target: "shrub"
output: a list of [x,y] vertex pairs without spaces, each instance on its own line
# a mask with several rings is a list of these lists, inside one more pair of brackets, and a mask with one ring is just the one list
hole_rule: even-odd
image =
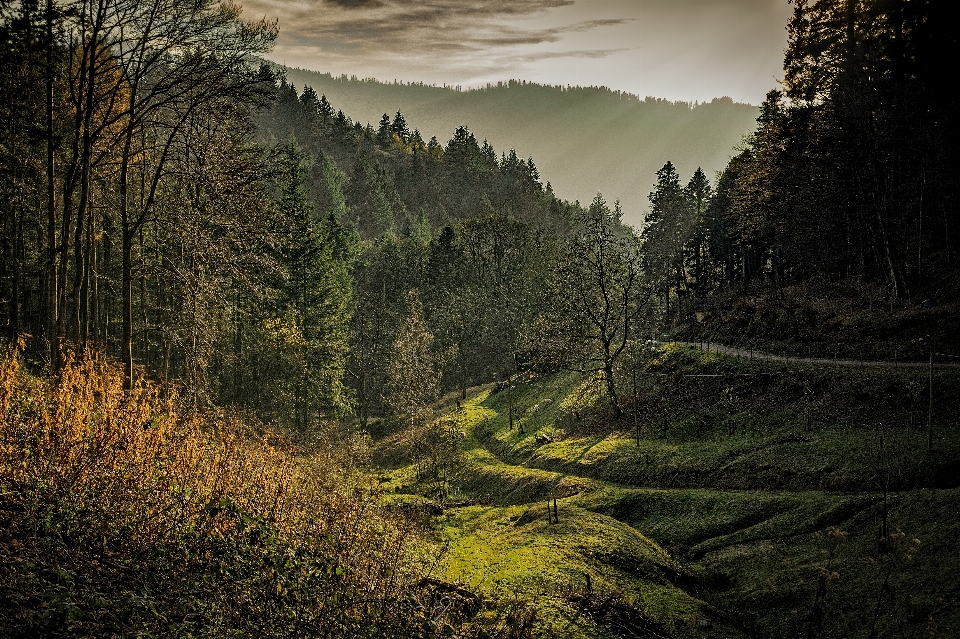
[[377,491],[358,475],[347,472],[330,451],[305,452],[278,435],[251,426],[220,411],[189,411],[172,391],[143,380],[124,392],[122,369],[109,359],[93,352],[80,356],[68,352],[57,376],[34,377],[22,369],[16,344],[0,356],[0,573],[0,635],[7,636],[291,636],[410,637],[447,626],[462,628],[471,610],[438,611],[422,604],[436,595],[419,577],[407,526],[379,509]]

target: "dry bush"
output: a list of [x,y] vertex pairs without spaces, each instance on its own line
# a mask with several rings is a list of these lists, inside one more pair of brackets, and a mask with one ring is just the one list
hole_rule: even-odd
[[417,577],[403,521],[391,521],[378,506],[375,490],[323,453],[304,454],[278,436],[258,432],[233,418],[187,411],[174,394],[143,380],[125,393],[121,368],[102,355],[66,356],[57,377],[35,378],[21,368],[16,345],[0,357],[0,573],[8,575],[0,586],[0,636],[100,636],[123,635],[223,636],[236,633],[264,636],[411,636],[457,619],[433,619],[418,602]]

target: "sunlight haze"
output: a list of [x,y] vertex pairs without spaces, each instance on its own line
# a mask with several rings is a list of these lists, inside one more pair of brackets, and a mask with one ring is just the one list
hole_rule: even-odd
[[387,81],[416,82],[470,88],[511,78],[552,85],[604,86],[638,95],[694,102],[726,95],[737,101],[758,104],[780,78],[790,5],[784,0],[535,0],[518,4],[499,0],[434,0],[416,3],[393,0],[304,0],[295,4],[273,0],[249,0],[244,3],[244,19],[279,19],[280,37],[270,59],[289,66]]

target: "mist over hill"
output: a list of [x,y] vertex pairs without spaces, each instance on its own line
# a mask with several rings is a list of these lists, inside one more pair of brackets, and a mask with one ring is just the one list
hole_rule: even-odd
[[652,190],[656,171],[669,159],[684,177],[689,176],[699,165],[710,178],[725,165],[744,136],[755,128],[758,107],[722,98],[695,105],[617,92],[606,88],[555,87],[512,81],[469,91],[418,84],[394,84],[298,69],[286,68],[287,79],[301,89],[307,84],[355,121],[376,125],[386,110],[392,118],[398,109],[426,140],[433,136],[445,144],[458,126],[467,125],[479,140],[487,139],[499,152],[514,148],[521,157],[533,157],[544,182],[550,182],[557,196],[586,204],[600,191],[608,201],[621,200],[627,222],[639,226],[648,207],[647,194]]

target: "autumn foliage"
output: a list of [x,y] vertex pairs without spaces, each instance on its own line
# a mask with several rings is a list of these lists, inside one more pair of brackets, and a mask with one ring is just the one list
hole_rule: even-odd
[[97,354],[68,354],[56,377],[36,377],[25,370],[13,346],[0,358],[0,571],[6,576],[0,586],[0,636],[109,636],[149,634],[180,636],[223,636],[236,632],[258,636],[410,636],[452,621],[422,605],[436,593],[428,581],[412,589],[416,573],[406,527],[378,504],[377,490],[348,474],[336,457],[300,451],[282,437],[257,431],[234,417],[188,410],[173,393],[143,380],[125,394],[121,367]]

